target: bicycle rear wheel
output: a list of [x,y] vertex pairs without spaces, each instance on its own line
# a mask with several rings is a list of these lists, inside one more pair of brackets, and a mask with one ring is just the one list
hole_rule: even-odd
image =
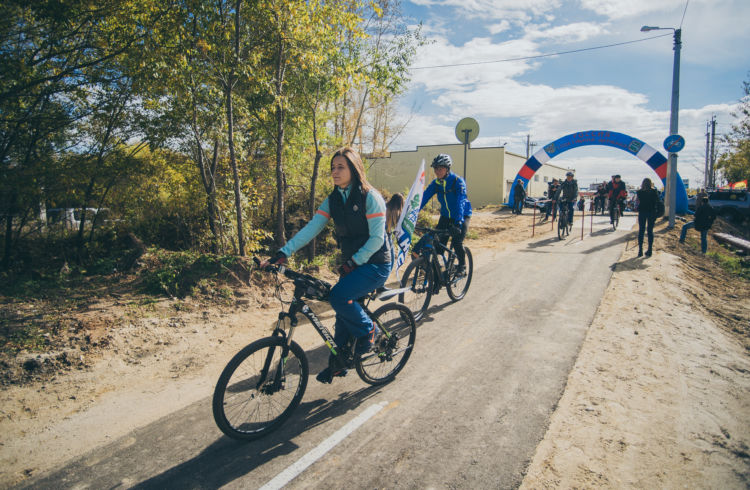
[[470,286],[473,274],[473,259],[470,250],[464,246],[465,258],[465,272],[459,277],[456,272],[458,267],[458,258],[454,255],[448,268],[448,280],[446,286],[447,292],[450,298],[454,301],[458,301],[464,297]]
[[233,357],[222,372],[214,391],[212,405],[215,422],[222,432],[231,438],[243,440],[251,440],[260,438],[279,427],[291,414],[299,404],[305,391],[308,377],[308,363],[303,349],[296,343],[292,342],[285,362],[281,359],[285,341],[279,337],[267,337],[251,343]]
[[560,240],[561,240],[565,237],[567,229],[567,220],[565,216],[561,212],[558,218],[558,231],[557,229],[559,241]]
[[414,345],[416,333],[416,323],[410,309],[404,305],[396,303],[389,303],[376,310],[371,317],[373,321],[381,331],[380,337],[376,340],[372,351],[356,360],[355,367],[358,374],[363,381],[372,385],[380,385],[391,381],[403,369],[411,354]]
[[423,257],[419,257],[411,262],[407,267],[401,280],[401,288],[410,287],[410,292],[399,294],[399,302],[408,306],[411,310],[414,317],[415,321],[420,321],[424,316],[429,306],[433,292],[434,284],[434,280],[429,261]]

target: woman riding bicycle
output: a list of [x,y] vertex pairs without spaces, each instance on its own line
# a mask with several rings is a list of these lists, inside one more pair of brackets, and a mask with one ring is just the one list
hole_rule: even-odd
[[[338,347],[343,347],[351,337],[357,338],[355,355],[363,355],[371,349],[379,333],[357,300],[385,284],[391,269],[392,259],[391,243],[386,236],[386,205],[381,195],[368,183],[360,156],[352,148],[346,147],[337,151],[332,157],[330,166],[334,189],[320,206],[311,221],[296,234],[269,260],[262,263],[261,267],[281,262],[303,247],[322,231],[332,217],[342,256],[342,264],[339,268],[340,280],[330,291],[329,300],[336,314],[334,341]],[[316,377],[319,382],[330,383],[333,377],[346,375],[345,368],[333,372],[327,367]]]
[[452,158],[446,154],[438,154],[430,165],[434,170],[436,177],[425,189],[420,207],[422,209],[436,193],[441,207],[439,220],[436,229],[451,229],[452,245],[458,258],[458,275],[465,271],[465,253],[463,247],[463,241],[466,235],[472,211],[471,203],[468,199],[466,185],[463,178],[451,172]]

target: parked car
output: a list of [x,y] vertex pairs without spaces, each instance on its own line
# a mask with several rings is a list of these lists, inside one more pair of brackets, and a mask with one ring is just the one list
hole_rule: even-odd
[[541,201],[547,198],[533,197],[527,196],[524,201],[524,207],[530,208],[531,207],[535,207],[539,209],[543,209],[544,207],[544,203],[539,201]]
[[[735,222],[740,223],[745,219],[750,219],[750,201],[748,197],[748,191],[745,189],[718,189],[720,190],[707,191],[709,202],[719,215],[727,218]],[[694,211],[696,207],[696,196],[688,198],[688,208]]]
[[[80,208],[54,208],[45,210],[44,214],[48,225],[52,226],[56,225],[60,225],[68,229],[76,229],[80,226],[81,212]],[[86,225],[91,227],[91,223],[96,215],[99,224],[109,221],[109,208],[86,208]]]

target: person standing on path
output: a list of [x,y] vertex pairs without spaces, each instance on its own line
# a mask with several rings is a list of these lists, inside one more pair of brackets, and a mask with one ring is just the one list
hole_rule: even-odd
[[682,227],[680,239],[680,243],[684,243],[688,229],[694,228],[701,233],[701,250],[704,255],[707,251],[707,234],[713,223],[716,217],[716,212],[712,206],[709,203],[708,197],[703,197],[702,201],[698,202],[698,206],[695,213],[694,221],[687,223]]
[[659,196],[650,179],[646,177],[642,182],[641,188],[637,191],[638,209],[638,224],[639,228],[638,235],[638,246],[639,248],[638,257],[644,256],[643,247],[644,236],[647,231],[648,239],[648,248],[645,254],[647,258],[652,255],[652,249],[654,237],[653,230],[657,214],[657,204],[659,200]]
[[518,179],[515,185],[514,190],[514,199],[513,214],[522,214],[523,205],[527,194],[521,179]]

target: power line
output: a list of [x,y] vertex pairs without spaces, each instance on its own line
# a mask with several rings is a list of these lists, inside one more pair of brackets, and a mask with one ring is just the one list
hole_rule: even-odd
[[681,21],[680,25],[680,29],[682,28],[682,24],[683,24],[686,12],[688,7],[689,1],[690,0],[686,0],[686,4],[685,7]]
[[582,52],[613,47],[636,43],[673,35],[670,33],[645,38],[618,43],[578,49],[531,56],[503,59],[499,60],[472,62],[429,66],[415,67],[411,67],[410,70],[416,70],[465,66],[488,64],[515,61],[519,61],[542,58],[562,55]]

